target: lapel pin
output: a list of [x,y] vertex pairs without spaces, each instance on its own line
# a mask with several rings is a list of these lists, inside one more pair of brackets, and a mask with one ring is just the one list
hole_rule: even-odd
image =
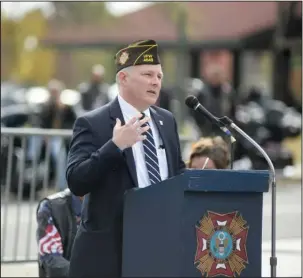
[[161,120],[159,121],[160,125],[163,125],[163,122]]

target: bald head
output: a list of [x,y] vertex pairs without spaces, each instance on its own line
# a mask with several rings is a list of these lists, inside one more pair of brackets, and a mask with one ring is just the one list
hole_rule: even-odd
[[207,76],[208,76],[208,81],[211,85],[218,86],[222,84],[224,80],[223,80],[224,78],[223,71],[221,67],[217,65],[214,65],[209,68]]
[[103,65],[99,64],[92,66],[92,78],[93,82],[99,82],[103,81],[105,74],[105,69]]

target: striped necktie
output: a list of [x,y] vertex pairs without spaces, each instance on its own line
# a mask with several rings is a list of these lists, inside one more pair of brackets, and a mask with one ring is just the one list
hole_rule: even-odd
[[[161,178],[160,174],[159,165],[157,154],[157,152],[151,128],[149,130],[145,132],[146,138],[143,142],[143,146],[145,154],[145,161],[149,177],[151,184],[155,184],[156,183],[161,182]],[[141,126],[143,127],[149,125],[148,122]],[[142,113],[143,115],[142,119],[143,118],[145,117],[144,113]]]

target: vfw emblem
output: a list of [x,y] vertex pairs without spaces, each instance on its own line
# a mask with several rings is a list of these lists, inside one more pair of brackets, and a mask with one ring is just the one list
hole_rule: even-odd
[[242,218],[241,214],[237,211],[225,214],[219,214],[214,212],[208,211],[196,226],[197,248],[195,258],[195,264],[203,276],[210,277],[219,276],[232,277],[239,276],[248,263],[248,260],[246,248],[246,243],[248,231],[249,228],[246,221]]

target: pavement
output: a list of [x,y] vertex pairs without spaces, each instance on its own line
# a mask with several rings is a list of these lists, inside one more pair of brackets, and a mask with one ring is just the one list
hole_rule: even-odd
[[[277,240],[276,244],[277,250],[277,261],[278,259],[277,268],[277,277],[302,277],[302,259],[301,248],[302,244],[301,242],[301,238],[294,238],[292,239],[281,239]],[[271,244],[270,240],[262,243],[262,247],[263,251],[262,256],[262,277],[270,277],[270,264],[271,248],[270,250]]]
[[[301,239],[302,225],[301,202],[301,186],[298,182],[292,183],[278,183],[277,190],[277,256],[278,260],[277,273],[277,277],[302,277]],[[35,240],[35,231],[36,227],[35,212],[37,201],[31,204],[27,201],[23,201],[19,206],[15,201],[11,200],[8,205],[6,211],[2,200],[1,205],[1,254],[7,259],[15,258],[22,260],[30,258],[36,259],[37,246]],[[263,225],[263,229],[262,246],[263,250],[262,259],[262,277],[270,277],[270,267],[269,263],[271,240],[271,192],[264,194]],[[1,263],[1,277],[38,277],[37,262],[33,263]],[[22,224],[17,226],[18,221]],[[20,244],[15,245],[16,241]]]
[[[302,277],[302,272],[301,267],[302,263],[301,250],[301,239],[283,239],[281,240],[277,240],[277,256],[278,260],[277,269],[277,273],[278,277]],[[13,264],[1,264],[1,277],[38,277],[37,263],[15,263]],[[262,277],[270,277],[270,267],[269,263],[270,253],[270,241],[263,242],[262,267]]]
[[37,263],[26,263],[2,264],[1,262],[1,277],[39,277],[38,274],[38,272]]

